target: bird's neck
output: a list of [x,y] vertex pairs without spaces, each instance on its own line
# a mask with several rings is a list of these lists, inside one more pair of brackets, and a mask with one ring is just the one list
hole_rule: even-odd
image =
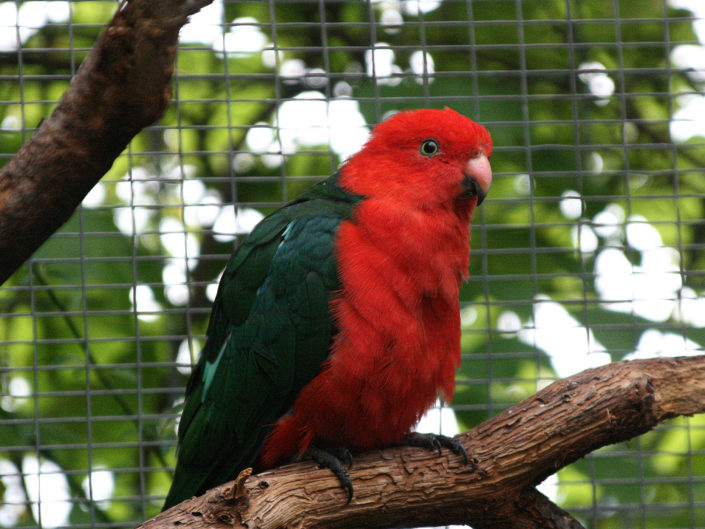
[[468,275],[470,244],[469,240],[470,218],[474,209],[474,199],[456,199],[448,203],[435,206],[416,207],[382,198],[365,199],[356,207],[353,219],[366,246],[378,250],[383,257],[377,266],[388,267],[391,272],[401,271],[415,284],[423,295],[442,293],[444,297],[457,298],[459,286]]

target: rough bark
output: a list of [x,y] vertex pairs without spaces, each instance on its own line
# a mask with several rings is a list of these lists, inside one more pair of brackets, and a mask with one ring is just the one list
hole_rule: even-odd
[[354,487],[353,501],[345,506],[346,494],[328,469],[319,469],[308,461],[247,477],[218,487],[200,497],[187,500],[141,525],[139,529],[160,529],[176,527],[272,529],[285,527],[356,528],[416,527],[421,525],[470,524],[476,529],[522,528],[579,529],[580,524],[533,488],[561,468],[600,447],[639,436],[667,418],[705,412],[705,356],[614,363],[555,382],[540,392],[459,436],[473,462],[465,467],[460,458],[444,450],[443,457],[418,449],[400,447],[358,455],[350,472]]
[[122,3],[111,22],[79,69],[70,86],[54,111],[0,173],[0,285],[55,231],[67,221],[88,192],[110,168],[114,160],[140,130],[160,117],[170,100],[170,84],[180,29],[187,21],[187,17],[213,0],[131,0]]

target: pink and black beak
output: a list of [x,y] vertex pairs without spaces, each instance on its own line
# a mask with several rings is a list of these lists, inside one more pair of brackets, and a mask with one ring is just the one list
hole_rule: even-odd
[[488,157],[484,153],[480,153],[468,161],[463,169],[464,177],[462,183],[464,189],[463,196],[469,198],[473,196],[477,196],[477,207],[483,202],[490,188],[492,180],[492,172]]

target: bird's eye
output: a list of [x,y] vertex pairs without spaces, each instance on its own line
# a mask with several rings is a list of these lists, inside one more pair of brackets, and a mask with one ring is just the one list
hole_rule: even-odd
[[420,153],[425,156],[430,157],[435,155],[440,151],[440,147],[437,141],[433,139],[428,139],[423,141],[420,147]]

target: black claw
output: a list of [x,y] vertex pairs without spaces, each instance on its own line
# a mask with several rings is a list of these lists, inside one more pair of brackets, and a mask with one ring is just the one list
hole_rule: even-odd
[[463,457],[464,464],[467,465],[469,461],[467,453],[463,445],[457,439],[442,435],[429,433],[423,434],[416,432],[410,432],[404,439],[404,444],[417,447],[424,448],[428,450],[438,450],[440,456],[443,447],[450,449],[454,453]]
[[448,448],[457,455],[463,456],[462,457],[465,465],[467,465],[469,461],[468,455],[466,450],[462,443],[455,438],[446,437],[443,439],[447,440],[447,444],[444,444],[442,440],[441,443]]
[[348,463],[348,467],[352,469],[353,459],[352,455],[348,449],[344,447],[339,447],[331,449],[321,449],[310,444],[303,455],[309,457],[317,463],[320,467],[330,469],[338,479],[341,485],[348,493],[346,504],[347,505],[351,502],[353,494],[353,488],[351,478],[340,460],[343,460]]

